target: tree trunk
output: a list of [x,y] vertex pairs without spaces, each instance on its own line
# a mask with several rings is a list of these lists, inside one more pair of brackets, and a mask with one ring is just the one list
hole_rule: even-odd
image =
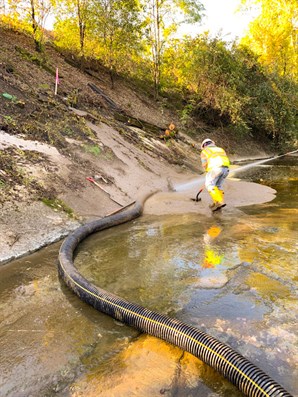
[[31,6],[31,18],[33,31],[33,35],[35,46],[36,51],[38,52],[42,52],[42,45],[40,39],[39,40],[37,36],[38,30],[38,25],[36,21],[35,14],[35,7],[34,0],[30,0]]
[[79,32],[80,48],[81,68],[83,71],[84,67],[85,59],[84,52],[85,37],[86,27],[83,19],[82,12],[82,8],[80,2],[80,0],[78,0],[77,3],[77,12],[78,16]]

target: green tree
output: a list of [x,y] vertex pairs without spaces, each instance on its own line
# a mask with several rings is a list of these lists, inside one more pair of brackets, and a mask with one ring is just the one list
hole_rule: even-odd
[[60,2],[57,9],[57,22],[55,25],[55,30],[56,44],[65,49],[76,51],[82,59],[90,58],[100,60],[109,70],[111,81],[113,87],[114,81],[114,75],[115,71],[123,71],[136,52],[139,51],[142,41],[140,37],[141,22],[140,19],[140,5],[138,0],[64,0],[64,3]]
[[102,60],[104,64],[108,68],[112,85],[114,85],[114,76],[115,70],[124,70],[124,64],[127,64],[127,58],[131,59],[132,55],[141,49],[141,28],[142,24],[140,16],[141,7],[138,0],[97,0],[93,4],[90,16],[93,30],[92,34],[94,42],[97,43],[96,55]]
[[257,56],[246,47],[235,43],[229,46],[220,38],[211,39],[207,36],[201,36],[196,38],[186,38],[182,41],[177,40],[165,51],[164,60],[164,73],[167,77],[167,90],[181,97],[185,104],[181,113],[182,120],[189,129],[199,120],[203,121],[215,128],[229,129],[238,134],[251,134],[255,136],[267,136],[280,146],[284,142],[297,140],[298,89],[297,85],[289,79],[270,72],[258,62]]
[[286,76],[293,78],[297,81],[298,75],[298,13],[297,0],[242,0],[242,4],[247,6],[256,5],[260,8],[260,14],[250,25],[248,35],[241,42],[250,47],[259,57],[260,62],[268,67],[270,71],[278,73],[279,75]]
[[[7,3],[3,2],[3,10],[10,15],[11,18],[15,19],[16,23],[15,24],[16,27],[21,26],[27,30],[32,34],[34,40],[35,46],[36,51],[41,52],[43,47],[44,41],[44,32],[46,20],[47,19],[52,8],[52,0],[8,0]],[[25,22],[25,25],[22,23]]]
[[145,35],[150,51],[150,57],[152,68],[152,72],[154,87],[154,95],[157,100],[160,90],[162,57],[164,49],[172,35],[177,31],[179,25],[183,23],[195,23],[200,21],[203,7],[200,1],[196,0],[148,0],[144,6],[146,21]]
[[[86,54],[85,53],[86,37],[88,30],[90,18],[90,14],[91,2],[87,0],[64,0],[56,3],[55,12],[57,21],[55,25],[55,30],[57,39],[55,43],[59,46],[77,51],[81,59],[81,65],[83,65]],[[67,37],[71,41],[67,44]]]

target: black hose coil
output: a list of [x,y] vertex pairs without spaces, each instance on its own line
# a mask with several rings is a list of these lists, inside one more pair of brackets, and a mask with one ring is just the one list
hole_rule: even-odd
[[220,373],[235,385],[246,395],[250,397],[292,397],[285,389],[252,363],[230,347],[201,331],[178,320],[145,308],[137,304],[131,303],[88,282],[76,269],[73,262],[74,251],[80,242],[90,234],[127,222],[141,215],[143,207],[141,203],[137,202],[132,209],[94,221],[80,227],[67,237],[61,246],[59,253],[59,261],[58,265],[59,273],[65,282],[81,299],[100,311],[107,314],[116,319],[149,334],[160,338],[175,345],[197,357]]

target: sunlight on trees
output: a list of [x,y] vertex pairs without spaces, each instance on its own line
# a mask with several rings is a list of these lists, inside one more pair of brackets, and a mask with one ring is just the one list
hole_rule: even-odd
[[202,4],[197,0],[149,0],[144,7],[146,19],[145,37],[147,41],[151,56],[152,73],[154,86],[154,95],[157,99],[160,91],[162,55],[168,41],[171,37],[171,35],[177,31],[178,27],[177,18],[179,14],[184,16],[180,23],[195,23],[200,21],[203,8]]
[[140,34],[141,24],[139,15],[140,5],[137,0],[100,0],[96,1],[76,0],[62,0],[57,7],[57,20],[54,31],[56,39],[55,42],[59,47],[75,51],[82,58],[86,58],[91,57],[99,60],[109,69],[112,85],[113,83],[113,74],[117,71],[123,70],[123,64],[135,48],[140,49]]
[[251,23],[248,36],[243,39],[242,43],[250,47],[259,57],[259,61],[268,67],[270,71],[275,72],[283,76],[287,76],[298,80],[298,7],[297,0],[241,0],[244,5],[257,4],[261,5],[261,14]]
[[11,27],[23,29],[30,32],[32,35],[35,43],[35,47],[38,52],[41,52],[44,42],[44,33],[46,20],[52,8],[52,4],[50,0],[2,0],[2,7],[1,7],[3,14],[2,20],[9,24]]
[[140,16],[141,5],[138,0],[100,0],[93,4],[92,13],[93,40],[98,42],[98,53],[104,64],[108,68],[112,85],[114,84],[113,76],[115,72],[125,69],[122,65],[128,66],[126,60],[133,53],[141,51],[141,28],[142,24]]
[[56,21],[54,32],[57,38],[56,42],[59,46],[67,48],[69,50],[73,49],[84,60],[86,50],[85,47],[90,24],[90,2],[87,0],[63,0],[56,3],[55,11],[57,23]]
[[125,77],[154,97],[159,102],[180,112],[181,122],[188,131],[195,128],[198,120],[222,131],[229,129],[236,134],[249,134],[269,137],[276,145],[297,140],[298,91],[297,87],[298,69],[298,20],[296,0],[239,0],[243,7],[260,7],[260,15],[251,23],[249,34],[240,42],[226,42],[219,36],[213,39],[206,33],[194,37],[174,38],[180,24],[200,22],[204,6],[197,0],[0,0],[0,21],[3,26],[28,32],[32,35],[36,51],[42,51],[45,36],[44,23],[50,11],[56,15],[56,22],[54,26],[54,43],[65,56],[69,54],[79,62],[83,70],[89,67],[107,68],[113,88],[117,74]]
[[194,119],[203,120],[216,128],[231,128],[238,134],[266,135],[277,143],[297,138],[297,113],[298,109],[297,84],[285,78],[280,78],[276,75],[267,73],[263,66],[258,62],[257,58],[247,47],[234,44],[232,48],[228,48],[225,42],[219,38],[211,39],[207,36],[201,36],[194,39],[188,38],[183,41],[177,41],[165,52],[165,69],[164,74],[168,77],[167,82],[169,89],[185,99],[187,103],[182,110],[181,118],[187,128],[191,125]]

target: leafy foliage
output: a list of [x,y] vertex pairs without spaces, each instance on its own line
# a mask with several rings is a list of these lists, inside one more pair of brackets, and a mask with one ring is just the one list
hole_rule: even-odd
[[35,44],[36,51],[41,52],[43,48],[44,40],[44,29],[46,20],[52,8],[52,4],[51,0],[4,0],[4,10],[6,7],[9,11],[8,16],[4,13],[4,20],[7,19],[12,26],[16,28],[20,28],[20,25],[31,33],[33,37]]
[[[179,26],[184,23],[195,23],[201,20],[203,8],[200,0],[63,0],[59,2],[46,0],[43,4],[42,0],[6,0],[10,5],[9,12],[1,16],[1,21],[13,27],[18,26],[31,34],[36,42],[38,38],[38,31],[42,31],[43,12],[42,5],[46,6],[45,11],[53,7],[57,17],[54,30],[55,44],[63,50],[81,59],[81,66],[98,62],[108,69],[113,87],[115,73],[119,74],[142,86],[149,94],[153,92],[156,99],[163,102],[163,96],[170,99],[170,104],[180,110],[181,121],[188,129],[200,120],[215,128],[230,129],[236,134],[250,134],[270,137],[276,144],[297,141],[298,92],[297,88],[298,58],[297,13],[296,0],[241,0],[243,6],[260,6],[260,14],[250,26],[249,35],[239,43],[227,43],[219,37],[212,39],[205,35],[177,39],[173,38]],[[23,3],[27,12],[21,15],[19,11]],[[33,57],[31,61],[36,63],[39,57]],[[32,5],[36,13],[32,17]],[[40,66],[45,67],[47,63],[43,62]]]
[[55,44],[63,49],[75,51],[80,56],[84,58],[94,58],[98,60],[109,69],[112,83],[114,72],[124,72],[132,66],[127,62],[136,52],[140,51],[140,35],[141,23],[139,15],[140,6],[137,0],[111,0],[83,1],[65,0],[59,3],[58,9],[60,10],[55,27]]
[[175,43],[169,49],[166,55],[164,66],[167,70],[163,73],[170,77],[167,81],[168,89],[179,90],[182,97],[187,103],[182,112],[183,121],[187,124],[192,117],[202,119],[215,127],[223,126],[232,128],[237,133],[246,133],[262,135],[267,135],[277,143],[293,139],[297,133],[297,121],[298,107],[297,84],[290,80],[267,71],[258,61],[256,56],[245,46],[239,46],[235,44],[229,49],[224,41],[218,39],[210,39],[206,36],[193,39],[189,38]]
[[203,9],[201,2],[197,0],[150,0],[145,3],[144,11],[146,16],[144,33],[147,45],[153,80],[155,98],[158,98],[161,86],[163,55],[168,42],[173,34],[177,32],[178,27],[177,18],[182,15],[183,19],[179,23],[195,23],[201,20],[201,12]]
[[258,56],[260,62],[268,67],[270,71],[285,76],[298,80],[298,9],[296,0],[242,0],[242,3],[248,5],[255,4],[259,6],[261,10],[259,15],[250,25],[249,33],[241,42],[250,47]]

